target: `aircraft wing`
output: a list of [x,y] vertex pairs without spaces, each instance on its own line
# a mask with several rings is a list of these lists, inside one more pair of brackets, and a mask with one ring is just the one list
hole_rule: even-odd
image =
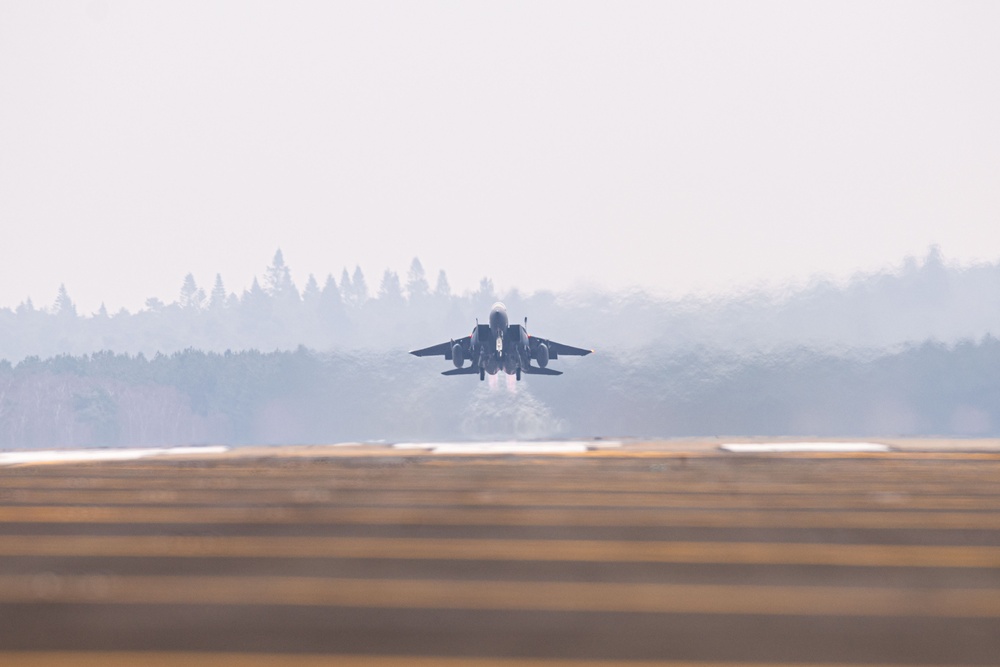
[[448,360],[452,360],[452,348],[453,344],[460,344],[464,350],[468,351],[471,343],[471,336],[466,336],[461,338],[420,349],[411,351],[410,354],[418,357],[443,355]]
[[584,356],[593,352],[593,350],[574,347],[549,340],[539,339],[540,341],[545,343],[549,350],[550,358],[555,359],[561,356]]

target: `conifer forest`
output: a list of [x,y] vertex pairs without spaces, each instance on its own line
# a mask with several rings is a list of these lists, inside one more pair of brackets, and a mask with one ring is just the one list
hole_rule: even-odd
[[[472,293],[454,294],[444,270],[429,276],[416,258],[402,276],[390,269],[371,281],[359,268],[295,283],[280,250],[247,290],[229,291],[221,275],[207,286],[186,275],[173,301],[152,297],[137,311],[78,313],[69,288],[61,287],[51,304],[24,303],[0,312],[0,448],[193,444],[242,444],[502,438],[758,435],[875,436],[983,436],[1000,434],[1000,264],[952,267],[932,248],[924,258],[906,260],[901,266],[839,282],[819,280],[778,291],[754,287],[717,297],[666,298],[641,292],[497,293],[488,277]],[[558,360],[562,377],[488,378],[440,376],[451,362],[411,357],[407,350],[466,335],[496,300],[504,300],[513,322],[529,317],[528,331],[597,350],[593,356]]]

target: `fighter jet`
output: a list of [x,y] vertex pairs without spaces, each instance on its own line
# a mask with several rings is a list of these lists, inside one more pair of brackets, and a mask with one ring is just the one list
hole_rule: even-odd
[[[498,302],[492,306],[489,316],[489,324],[477,324],[470,335],[429,347],[409,352],[418,357],[443,355],[446,360],[451,360],[456,368],[441,373],[445,376],[478,374],[483,381],[486,374],[494,375],[501,371],[520,380],[522,373],[541,375],[562,375],[561,371],[547,368],[548,361],[564,356],[585,356],[594,350],[583,349],[528,335],[526,330],[527,318],[521,324],[509,324],[507,310],[503,303]],[[471,361],[471,366],[465,366],[466,359]],[[533,359],[537,365],[531,365]]]

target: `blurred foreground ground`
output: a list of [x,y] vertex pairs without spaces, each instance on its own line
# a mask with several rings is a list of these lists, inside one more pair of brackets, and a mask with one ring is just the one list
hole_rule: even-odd
[[908,665],[1000,665],[1000,444],[996,441],[884,441],[895,448],[885,453],[734,454],[718,450],[719,441],[596,443],[572,453],[434,454],[432,449],[366,446],[247,449],[206,456],[176,456],[130,461],[20,465],[0,468],[0,665],[439,665],[588,667],[613,664]]

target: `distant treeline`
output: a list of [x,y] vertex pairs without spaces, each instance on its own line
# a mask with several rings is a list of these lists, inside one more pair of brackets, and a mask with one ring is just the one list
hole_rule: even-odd
[[227,291],[220,275],[210,289],[199,286],[190,274],[184,279],[178,299],[169,303],[151,297],[139,312],[79,314],[66,289],[62,287],[53,306],[39,309],[28,300],[15,309],[0,309],[0,358],[15,362],[30,356],[84,355],[103,350],[147,355],[168,354],[190,348],[220,352],[227,350],[294,350],[301,345],[319,351],[370,350],[393,354],[466,334],[497,298],[503,298],[514,321],[529,316],[529,332],[586,347],[622,352],[654,347],[667,352],[701,346],[742,353],[800,346],[841,350],[861,348],[898,349],[900,345],[932,339],[950,343],[1000,333],[1000,263],[960,268],[948,266],[933,247],[924,260],[909,259],[893,271],[858,276],[844,285],[820,281],[786,290],[747,289],[714,298],[661,299],[642,292],[616,293],[588,291],[560,294],[542,291],[527,295],[514,290],[498,295],[490,279],[484,277],[475,293],[453,294],[443,270],[431,284],[419,260],[414,259],[404,279],[389,269],[372,288],[360,268],[318,281],[311,275],[301,291],[294,283],[280,250],[259,280],[240,295]]
[[287,352],[208,353],[192,350],[151,357],[104,353],[0,364],[0,448],[182,444],[193,443],[313,443],[364,440],[418,440],[442,438],[585,436],[795,435],[886,436],[923,434],[996,436],[1000,430],[1000,341],[990,337],[951,346],[931,342],[876,356],[839,355],[802,348],[749,356],[701,349],[669,353],[653,347],[631,355],[598,354],[582,359],[560,360],[563,377],[530,377],[516,384],[504,375],[484,383],[473,377],[441,377],[443,366],[407,355],[319,353],[302,348]]
[[[860,276],[844,285],[818,282],[787,293],[748,291],[715,299],[658,299],[643,293],[498,294],[486,277],[474,294],[454,295],[442,270],[431,288],[419,260],[413,260],[405,281],[387,270],[373,295],[360,269],[297,288],[279,250],[260,282],[239,296],[225,290],[220,276],[207,293],[188,275],[177,301],[167,304],[152,297],[140,312],[80,316],[64,288],[52,308],[36,309],[29,301],[14,310],[0,309],[0,368],[0,448],[203,443],[304,443],[354,440],[615,435],[995,435],[1000,433],[1000,348],[992,333],[1000,330],[1000,264],[950,268],[934,248],[923,261],[911,260],[892,272]],[[465,334],[500,296],[515,322],[529,315],[529,332],[597,350],[597,355],[555,362],[563,377],[530,377],[509,387],[506,375],[485,383],[469,377],[441,377],[449,362],[411,357],[406,351]]]

